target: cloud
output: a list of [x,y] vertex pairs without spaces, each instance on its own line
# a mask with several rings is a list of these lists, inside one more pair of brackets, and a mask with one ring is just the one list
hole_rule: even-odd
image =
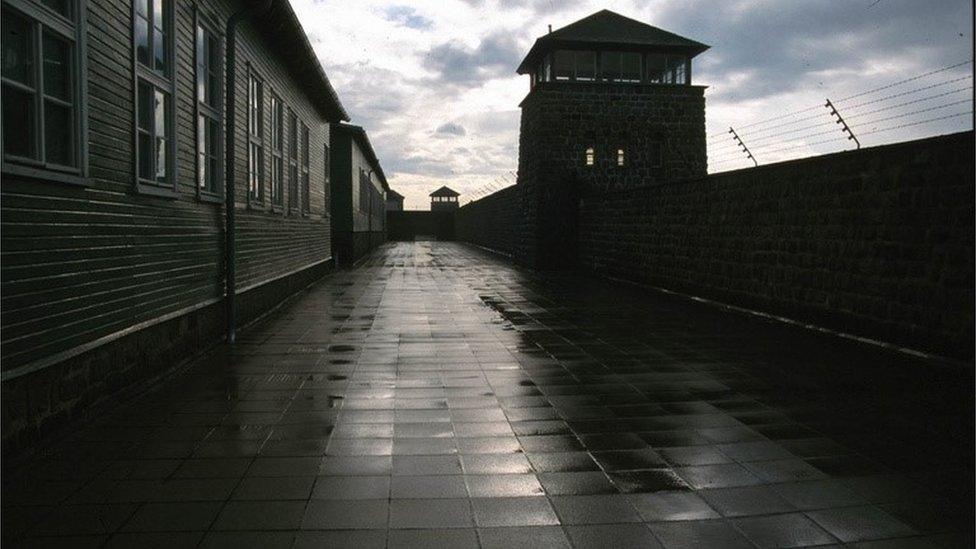
[[456,174],[449,164],[443,162],[438,159],[425,156],[408,156],[410,157],[395,158],[389,165],[391,171],[403,174],[440,177],[443,178],[452,176]]
[[686,4],[674,2],[656,13],[655,19],[663,22],[666,28],[712,45],[712,49],[698,59],[696,79],[704,82],[730,74],[747,75],[737,81],[734,88],[712,89],[713,94],[731,94],[736,98],[753,100],[773,96],[802,87],[832,87],[840,82],[822,79],[823,72],[848,72],[854,79],[882,59],[899,65],[899,70],[913,70],[927,64],[944,65],[954,61],[948,51],[958,50],[963,40],[958,37],[959,32],[967,31],[970,41],[972,8],[964,2],[940,2],[937,9],[925,9],[913,0],[889,0],[873,6],[873,0],[853,1],[839,3],[828,0],[810,0],[785,5],[757,0],[730,0],[713,4],[706,10],[688,10]]
[[434,25],[434,21],[418,14],[414,8],[407,6],[394,5],[386,8],[384,12],[384,16],[387,20],[395,23],[401,26],[419,30],[430,30]]
[[466,131],[464,127],[456,123],[448,122],[435,129],[435,137],[462,136],[466,136]]
[[[693,79],[705,89],[707,134],[712,135],[789,111],[822,105],[827,96],[834,100],[972,58],[972,3],[967,0],[941,0],[932,4],[910,0],[805,0],[799,3],[764,0],[514,0],[290,0],[354,123],[365,126],[392,186],[406,196],[406,207],[427,207],[429,191],[446,184],[465,195],[517,169],[520,103],[530,88],[527,79],[513,72],[536,38],[545,34],[548,23],[557,29],[607,7],[618,13],[711,45],[711,49],[694,60]],[[861,140],[867,146],[972,128],[969,117],[873,135]],[[972,74],[971,64],[908,85],[917,87]],[[883,127],[869,122],[879,115],[860,117],[849,109],[842,113],[856,131]],[[751,146],[762,163],[777,160],[775,140]],[[847,143],[809,148],[816,153],[842,149]],[[748,139],[754,128],[746,128],[741,134]],[[463,139],[454,127],[463,128]]]
[[437,75],[436,80],[461,87],[475,87],[481,85],[488,80],[505,76],[510,76],[521,59],[522,52],[518,44],[510,34],[499,33],[485,36],[476,48],[470,48],[459,40],[452,40],[431,48],[424,57],[422,65]]

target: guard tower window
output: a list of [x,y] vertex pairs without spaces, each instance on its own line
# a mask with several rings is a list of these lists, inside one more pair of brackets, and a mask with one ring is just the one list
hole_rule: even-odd
[[686,84],[686,65],[683,58],[681,58],[679,63],[675,67],[675,84]]
[[647,80],[651,83],[663,83],[667,80],[666,76],[667,68],[667,55],[653,53],[647,55],[646,59],[647,71]]
[[641,55],[637,53],[623,53],[621,56],[621,81],[626,82],[641,82]]
[[582,51],[560,50],[555,52],[554,59],[555,79],[558,81],[595,81],[597,77],[597,53],[593,51]]
[[625,153],[624,149],[617,149],[617,166],[624,166],[625,164]]
[[575,56],[576,64],[576,79],[582,81],[594,81],[596,78],[596,52],[590,51],[578,51]]
[[601,58],[601,76],[604,80],[617,81],[620,79],[621,71],[621,54],[618,52],[603,52]]
[[555,60],[554,64],[555,74],[555,80],[562,81],[572,80],[575,76],[574,63],[574,52],[562,50],[555,52]]
[[629,52],[603,52],[602,59],[601,76],[606,80],[620,82],[641,82],[641,54]]
[[586,166],[593,166],[595,163],[595,152],[593,147],[588,147],[585,152],[585,160]]
[[686,70],[685,72],[686,58],[683,56],[667,56],[667,66],[665,76],[665,83],[674,84],[686,84]]

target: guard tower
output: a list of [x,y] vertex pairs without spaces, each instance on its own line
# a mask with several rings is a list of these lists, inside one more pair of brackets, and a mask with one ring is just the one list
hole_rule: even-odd
[[516,71],[530,76],[530,91],[521,104],[519,182],[529,184],[550,179],[572,179],[584,189],[622,188],[706,174],[706,148],[703,86],[692,86],[692,58],[707,50],[708,46],[604,9],[585,18],[538,38]]
[[452,211],[459,209],[459,193],[445,186],[443,186],[430,194],[431,200],[431,211]]

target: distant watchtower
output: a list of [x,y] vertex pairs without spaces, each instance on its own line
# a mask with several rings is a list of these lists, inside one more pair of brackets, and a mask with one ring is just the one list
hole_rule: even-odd
[[587,188],[621,188],[706,174],[706,148],[703,86],[691,86],[692,58],[706,50],[708,46],[604,9],[585,18],[538,38],[516,71],[530,76],[531,90],[522,103],[518,182],[530,184],[541,180],[571,177]]
[[460,194],[446,186],[443,186],[430,194],[431,200],[431,211],[448,211],[458,209],[459,205],[458,198]]

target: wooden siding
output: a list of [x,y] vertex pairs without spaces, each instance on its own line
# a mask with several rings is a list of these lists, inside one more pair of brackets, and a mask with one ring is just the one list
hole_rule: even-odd
[[[194,111],[194,25],[196,8],[210,12],[222,31],[237,3],[181,0],[176,1],[176,118],[178,198],[163,198],[136,193],[134,183],[131,1],[91,0],[87,1],[87,64],[89,175],[86,187],[4,175],[0,191],[0,289],[0,321],[4,372],[62,353],[174,312],[211,302],[223,296],[223,205],[197,199]],[[330,256],[330,232],[327,214],[323,146],[328,140],[328,125],[296,82],[290,78],[254,25],[247,21],[239,32],[236,89],[236,193],[238,197],[238,288],[250,287],[325,260]],[[265,82],[264,124],[269,125],[269,99],[272,88],[310,129],[310,214],[247,208],[247,124],[246,114],[248,62],[258,69]],[[266,146],[266,169],[270,168],[270,147]]]
[[[360,192],[359,175],[360,171],[368,173],[374,169],[364,152],[348,131],[335,131],[332,141],[333,151],[332,174],[331,178],[333,199],[333,228],[338,231],[367,232],[371,226],[373,231],[382,231],[385,223],[385,212],[381,215],[372,215],[360,209]],[[373,187],[383,201],[385,196],[379,177],[374,173],[372,177]]]

